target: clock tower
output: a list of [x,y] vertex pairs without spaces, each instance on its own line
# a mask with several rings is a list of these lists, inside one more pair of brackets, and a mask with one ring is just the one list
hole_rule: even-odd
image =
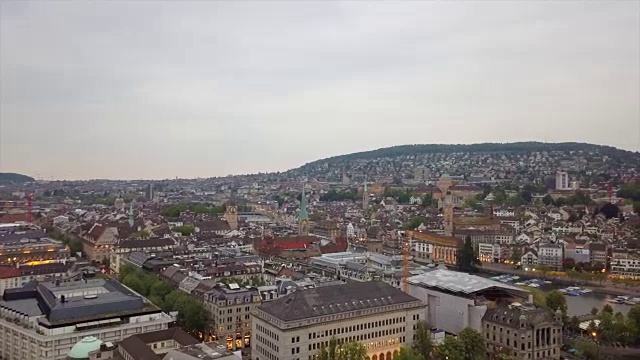
[[225,214],[224,212],[224,217],[228,224],[231,230],[237,230],[238,228],[238,218],[237,207],[236,202],[232,200],[230,200],[226,207]]

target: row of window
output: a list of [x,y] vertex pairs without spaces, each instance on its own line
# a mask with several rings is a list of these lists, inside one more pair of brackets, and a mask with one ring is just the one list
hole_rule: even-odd
[[384,326],[399,324],[401,323],[404,324],[406,320],[406,317],[403,316],[390,319],[359,324],[352,326],[326,330],[319,332],[308,333],[309,339],[313,339],[325,337],[330,337],[336,335],[369,329]]

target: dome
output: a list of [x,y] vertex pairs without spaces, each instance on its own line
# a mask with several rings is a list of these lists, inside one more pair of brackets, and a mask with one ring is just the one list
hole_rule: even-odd
[[72,347],[68,354],[68,358],[73,359],[88,359],[90,353],[99,350],[103,342],[99,339],[93,336],[89,336],[82,339]]

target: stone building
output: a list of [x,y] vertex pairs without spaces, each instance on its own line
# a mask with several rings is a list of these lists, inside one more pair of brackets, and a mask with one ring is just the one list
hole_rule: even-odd
[[359,282],[346,285],[335,285],[302,290],[263,304],[253,314],[252,331],[253,335],[252,360],[268,360],[275,359],[306,360],[311,358],[334,337],[340,342],[361,342],[365,347],[370,360],[391,360],[397,355],[401,347],[410,344],[413,340],[415,324],[425,318],[425,307],[421,301],[388,284],[381,282]]
[[563,343],[562,330],[562,313],[558,310],[555,314],[547,309],[537,308],[529,304],[524,305],[513,304],[487,310],[482,320],[482,328],[490,359],[501,353],[513,356],[517,359],[526,359],[555,360],[560,359],[561,355],[560,349]]

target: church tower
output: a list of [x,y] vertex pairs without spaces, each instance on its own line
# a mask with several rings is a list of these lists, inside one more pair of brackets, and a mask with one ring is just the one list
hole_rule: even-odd
[[130,207],[128,217],[128,222],[131,228],[132,227],[134,226],[134,203],[132,200],[130,203]]
[[225,212],[224,214],[224,218],[227,222],[231,230],[237,230],[238,228],[238,220],[237,205],[235,201],[234,196],[232,195],[230,200],[226,206]]
[[298,216],[299,226],[299,235],[309,235],[309,218],[307,210],[307,201],[305,191],[305,184],[303,183],[301,198],[300,211]]
[[444,233],[448,236],[452,236],[454,227],[454,205],[452,200],[452,196],[448,191],[444,200],[443,210],[444,214]]
[[363,210],[365,211],[368,209],[369,205],[369,195],[367,187],[367,180],[365,175],[365,178],[363,186]]

